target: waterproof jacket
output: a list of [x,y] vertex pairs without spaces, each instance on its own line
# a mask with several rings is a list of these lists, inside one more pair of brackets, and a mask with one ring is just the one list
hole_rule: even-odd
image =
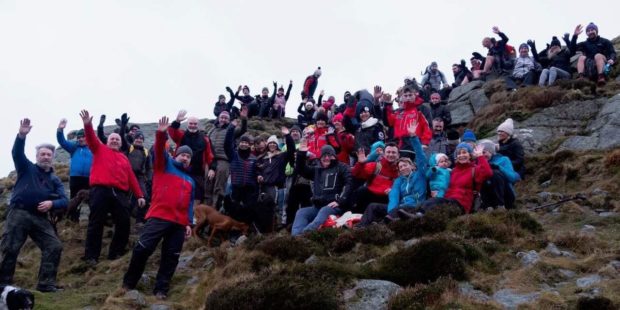
[[[372,193],[379,196],[387,196],[386,191],[392,187],[394,181],[398,176],[398,166],[396,162],[390,164],[384,156],[378,162],[357,162],[353,167],[351,172],[354,177],[364,180],[368,180],[367,188]],[[377,173],[377,165],[379,165],[380,170]]]
[[259,175],[263,177],[263,184],[269,186],[276,186],[280,188],[284,187],[286,180],[286,167],[288,163],[294,160],[295,148],[295,144],[293,139],[289,134],[285,136],[286,146],[286,151],[271,155],[268,152],[258,158],[257,165]]
[[587,58],[593,59],[595,55],[599,53],[605,56],[609,61],[609,59],[616,60],[616,53],[612,43],[607,39],[598,36],[593,39],[589,39],[589,38],[585,41],[577,44],[577,51],[581,51]]
[[326,169],[319,165],[313,166],[307,166],[306,159],[306,152],[297,152],[296,171],[299,176],[313,181],[312,187],[313,191],[312,202],[316,208],[321,208],[334,201],[339,204],[338,208],[344,211],[348,210],[350,207],[349,201],[352,188],[352,179],[349,166],[342,163],[335,159],[331,161],[330,165]]
[[65,193],[63,184],[59,178],[54,174],[52,169],[46,172],[37,165],[28,160],[24,153],[25,143],[25,138],[22,138],[18,135],[15,140],[12,150],[12,156],[17,174],[17,179],[14,186],[10,200],[10,208],[16,208],[26,210],[34,214],[43,215],[47,213],[42,213],[37,210],[39,203],[48,200],[52,200],[52,208],[56,209],[61,208],[66,208],[68,204],[68,200]]
[[416,155],[416,163],[417,169],[408,176],[399,176],[394,182],[389,194],[388,212],[389,212],[398,207],[414,207],[426,199],[427,180],[426,175],[428,167],[426,158],[422,149],[422,147],[418,137],[410,137],[410,143],[413,147],[415,152],[421,155]]
[[91,187],[98,186],[112,187],[124,191],[131,191],[138,198],[144,197],[136,177],[132,170],[131,166],[127,157],[120,151],[113,150],[102,143],[97,137],[91,123],[84,125],[85,135],[88,146],[93,154],[93,162],[89,182]]
[[426,84],[426,81],[430,83],[432,88],[438,91],[441,89],[442,83],[445,86],[449,85],[446,79],[444,73],[439,70],[438,70],[434,73],[431,71],[430,66],[428,66],[426,72],[423,76],[421,82],[422,85]]
[[71,158],[70,169],[70,176],[89,177],[92,164],[93,157],[91,152],[87,145],[80,145],[76,142],[66,140],[62,129],[57,131],[57,140],[61,147],[70,154]]
[[521,179],[523,179],[525,174],[524,157],[524,151],[522,146],[518,139],[512,137],[505,142],[500,141],[498,153],[505,156],[509,158],[515,171],[520,175]]
[[193,179],[183,167],[182,164],[177,162],[166,152],[165,145],[168,136],[165,132],[157,131],[155,141],[154,149],[153,186],[151,204],[145,218],[156,218],[172,222],[183,226],[187,226],[193,224],[193,209],[195,186]]
[[348,165],[350,162],[350,154],[354,153],[355,142],[355,138],[352,134],[344,131],[344,130],[336,134],[337,139],[340,146],[340,150],[337,154],[338,160],[343,163]]
[[219,100],[214,104],[214,114],[216,118],[219,117],[219,114],[224,111],[231,112],[235,101],[235,95],[229,87],[227,87],[227,91],[229,92],[230,99],[228,102],[220,103]]
[[235,127],[231,125],[228,127],[225,140],[225,151],[230,163],[230,168],[231,184],[234,186],[252,186],[257,187],[257,159],[248,149],[247,155],[245,158],[240,155],[238,150],[236,149],[234,136],[235,134]]
[[206,169],[212,164],[214,157],[211,140],[209,138],[203,131],[198,131],[193,133],[188,130],[183,131],[179,129],[181,124],[175,120],[168,128],[168,133],[177,146],[177,148],[181,146],[186,145],[191,148],[193,153],[190,165],[190,171],[192,175],[204,175]]
[[429,120],[429,125],[432,124],[432,120],[433,120],[438,117],[442,119],[444,123],[444,128],[446,128],[450,125],[452,120],[450,111],[448,107],[440,102],[440,103],[437,104],[429,103],[429,106],[431,111],[431,115],[432,115],[431,119],[427,119],[428,122]]
[[465,213],[470,213],[471,211],[474,197],[474,191],[476,191],[480,188],[481,184],[493,175],[493,173],[484,155],[477,158],[477,164],[470,162],[466,164],[459,163],[457,162],[452,170],[450,178],[450,183],[447,191],[444,197],[456,200],[464,209]]
[[422,98],[418,97],[412,102],[405,102],[403,110],[397,110],[395,113],[391,105],[386,105],[386,118],[389,125],[394,128],[394,137],[401,141],[401,148],[403,143],[402,140],[405,140],[408,135],[408,127],[412,122],[417,121],[418,124],[416,134],[420,139],[421,143],[425,145],[429,145],[432,135],[432,133],[429,127],[427,120],[421,112],[419,112],[418,107],[423,104]]
[[489,161],[489,163],[493,169],[497,169],[502,172],[509,184],[512,192],[516,194],[514,187],[515,183],[521,180],[520,175],[514,170],[511,162],[509,158],[500,154],[494,154]]
[[[223,125],[218,122],[215,126],[208,131],[207,135],[211,142],[211,146],[213,154],[215,160],[229,160],[224,149],[226,133],[229,126],[233,126],[230,124]],[[241,118],[241,127],[235,129],[235,139],[240,137],[242,135],[247,131],[247,118]],[[212,166],[209,170],[214,170]]]
[[313,98],[313,96],[315,92],[318,85],[318,77],[317,77],[313,75],[309,75],[305,80],[303,85],[303,89],[301,93],[302,100],[306,98]]
[[385,135],[383,130],[383,126],[379,123],[377,119],[372,117],[366,121],[361,123],[355,132],[355,146],[354,151],[362,148],[368,153],[369,153],[371,145],[378,141],[385,141]]
[[432,154],[429,159],[429,168],[426,176],[429,182],[429,187],[430,191],[437,191],[436,197],[440,198],[445,196],[445,193],[449,186],[450,182],[451,169],[447,168],[438,167],[435,158],[435,154]]

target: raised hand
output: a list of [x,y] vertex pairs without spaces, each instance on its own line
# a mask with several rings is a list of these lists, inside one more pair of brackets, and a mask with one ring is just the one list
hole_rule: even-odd
[[382,87],[378,85],[377,85],[375,86],[374,87],[374,98],[376,99],[380,98],[383,94],[382,89]]
[[293,81],[291,80],[289,80],[289,84],[292,85],[293,83]]
[[64,117],[63,119],[61,119],[60,123],[59,121],[58,129],[62,129],[61,130],[66,128],[67,121]]
[[25,137],[30,131],[32,127],[29,119],[28,118],[24,118],[24,119],[20,121],[20,127],[18,133],[20,136],[21,137]]
[[163,116],[159,121],[159,125],[157,130],[163,132],[165,132],[169,126],[169,119],[167,116]]
[[388,93],[384,93],[382,96],[382,97],[381,101],[387,103],[392,103],[392,95]]
[[273,84],[274,88],[277,88],[277,82],[275,81],[273,81]]
[[242,86],[240,84],[238,87],[238,91],[237,89],[238,92],[242,90]]
[[233,92],[231,88],[227,86],[226,85],[226,89],[227,91],[232,93]]
[[580,24],[576,26],[574,30],[573,35],[577,36],[581,34],[583,32],[583,28],[581,24]]
[[417,135],[416,131],[417,133],[418,124],[417,120],[415,120],[411,122],[407,129],[410,137],[414,137]]
[[496,26],[495,25],[492,29],[492,31],[496,34],[498,34],[500,31],[498,27]]
[[84,125],[90,124],[92,122],[92,118],[87,110],[83,110],[80,112],[80,116],[83,121]]
[[130,119],[127,115],[127,113],[123,113],[121,116],[121,124],[123,125],[127,125],[129,123],[129,119]]
[[367,160],[366,153],[365,155],[365,150],[362,148],[361,148],[356,152],[357,154],[357,156],[358,162],[363,163],[365,163]]
[[321,90],[320,92],[320,96],[324,96],[325,93],[324,90]]
[[281,128],[281,133],[285,136],[289,134],[290,134],[290,130],[287,127],[283,126]]
[[183,109],[180,109],[178,113],[176,119],[176,121],[180,123],[186,120],[188,118],[186,117],[187,111]]
[[474,148],[473,153],[473,157],[476,158],[483,156],[483,151],[484,149],[482,145],[478,145]]
[[298,150],[302,152],[307,152],[308,150],[308,144],[306,140],[304,139],[302,139],[302,141],[300,143]]
[[530,48],[534,49],[535,47],[535,41],[530,39],[530,40],[527,41],[527,45],[531,47]]
[[565,33],[563,37],[563,38],[565,42],[570,40],[570,35],[569,33]]
[[103,113],[100,117],[99,124],[99,126],[103,126],[103,123],[104,125],[106,119],[106,115],[104,114]]

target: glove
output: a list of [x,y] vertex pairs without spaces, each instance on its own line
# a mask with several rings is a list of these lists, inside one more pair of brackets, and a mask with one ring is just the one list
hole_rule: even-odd
[[529,45],[531,49],[535,49],[535,41],[532,40],[528,40],[527,43],[528,47]]
[[104,125],[106,119],[106,115],[104,114],[100,116],[99,125],[99,126],[103,126],[103,123]]
[[233,93],[232,89],[231,88],[227,86],[226,89],[227,91]]
[[472,54],[474,57],[475,58],[481,60],[485,59],[484,58],[481,54],[477,52],[473,52]]
[[121,117],[121,124],[126,125],[127,125],[129,121],[129,116],[128,118],[127,113],[123,113]]
[[565,33],[563,37],[563,39],[566,43],[567,42],[570,40],[570,35],[569,33]]

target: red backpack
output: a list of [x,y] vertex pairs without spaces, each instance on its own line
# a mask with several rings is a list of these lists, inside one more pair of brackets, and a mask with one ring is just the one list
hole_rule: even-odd
[[515,49],[514,46],[507,44],[505,44],[505,57],[510,58],[516,58],[517,54]]

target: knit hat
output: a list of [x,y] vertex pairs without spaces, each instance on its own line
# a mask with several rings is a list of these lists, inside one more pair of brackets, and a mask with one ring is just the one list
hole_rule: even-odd
[[191,148],[189,146],[185,145],[178,147],[176,151],[176,156],[180,155],[181,154],[189,154],[190,157],[193,156],[193,152]]
[[335,150],[332,146],[328,145],[326,145],[321,148],[321,157],[326,156],[335,156],[336,154]]
[[459,133],[455,130],[449,130],[447,133],[447,137],[448,143],[455,144],[459,143],[460,139]]
[[433,66],[437,66],[437,62],[436,61],[432,61],[434,62],[431,62],[430,66],[432,67]]
[[262,91],[264,92],[265,91],[269,92],[267,91],[269,91],[267,87],[263,87]]
[[219,115],[226,115],[230,117],[230,113],[229,112],[224,110],[225,111],[221,111]]
[[140,131],[136,132],[134,135],[134,139],[138,139],[139,138],[143,140],[144,140],[144,134]]
[[496,149],[495,142],[494,144],[491,140],[485,139],[483,140],[478,141],[478,145],[481,145],[485,151],[489,152],[491,155],[495,155],[496,151]]
[[305,105],[305,109],[308,110],[312,109],[313,105],[313,103],[308,101]]
[[587,25],[586,30],[586,32],[591,30],[595,30],[598,34],[598,29],[597,25],[592,22],[591,22]]
[[294,131],[298,131],[301,135],[301,131],[302,132],[300,127],[297,125],[293,125],[290,130],[291,132]]
[[339,122],[342,123],[343,121],[343,117],[342,113],[339,113],[334,116],[333,115],[332,122],[333,123]]
[[253,138],[252,136],[248,135],[242,135],[240,138],[240,142],[246,142],[250,144],[252,144],[254,139]]
[[445,157],[445,158],[449,160],[449,158],[446,154],[442,153],[436,153],[435,156],[435,164],[439,163],[440,159]]
[[85,132],[84,129],[81,129],[76,132],[76,137],[83,137],[85,136]]
[[473,153],[473,149],[469,144],[462,142],[458,144],[455,150],[454,158],[455,157],[456,159],[458,152],[459,149],[463,149],[467,150],[468,153]]
[[275,135],[271,135],[267,140],[267,144],[274,143],[277,145],[278,145],[278,140],[276,136]]
[[242,89],[245,90],[246,88],[249,92],[249,87],[246,85],[244,85]]
[[514,131],[514,123],[512,119],[510,118],[509,118],[499,125],[497,131],[502,131],[506,133],[511,136],[513,135]]
[[328,122],[328,118],[327,114],[320,112],[322,113],[317,113],[316,117],[316,121],[325,121],[326,123]]
[[561,48],[561,43],[559,39],[555,36],[552,37],[554,38],[552,38],[550,46],[560,46]]
[[529,46],[525,43],[523,43],[519,45],[519,50],[523,49],[524,48],[528,50],[529,50]]
[[372,113],[369,107],[367,106],[365,106],[361,108],[360,111],[360,115],[363,112],[367,112],[372,114]]
[[465,130],[461,139],[462,142],[476,142],[477,139],[473,131],[469,129],[465,129]]
[[225,96],[222,94],[221,93],[218,97],[218,99],[225,99]]
[[322,75],[321,67],[318,67],[317,70],[314,71],[314,76],[319,77]]

